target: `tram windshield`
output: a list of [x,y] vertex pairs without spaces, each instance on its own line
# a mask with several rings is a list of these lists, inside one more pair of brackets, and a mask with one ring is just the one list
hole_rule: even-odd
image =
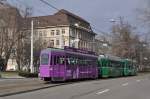
[[47,54],[42,54],[41,57],[41,65],[48,65],[49,61],[49,55]]

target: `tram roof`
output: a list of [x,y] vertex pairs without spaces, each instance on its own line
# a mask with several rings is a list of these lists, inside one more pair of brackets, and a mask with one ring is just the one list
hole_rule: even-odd
[[99,59],[106,59],[114,61],[118,61],[122,62],[123,59],[119,57],[111,55],[99,55]]
[[52,53],[50,52],[59,53],[66,53],[71,54],[82,55],[86,56],[99,57],[97,55],[89,54],[82,53],[78,52],[69,51],[67,50],[56,48],[47,48],[43,50],[42,49],[41,53]]

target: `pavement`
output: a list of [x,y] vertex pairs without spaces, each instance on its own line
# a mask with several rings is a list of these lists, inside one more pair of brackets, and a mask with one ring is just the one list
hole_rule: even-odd
[[[36,90],[18,94],[12,94],[3,96],[1,99],[150,99],[150,74],[142,74],[144,75],[137,76],[120,78],[110,79],[104,79],[85,81],[81,81],[68,84],[59,85],[54,87],[49,87],[42,89]],[[27,83],[31,82],[29,81],[39,83],[41,82],[40,86],[43,85],[43,86],[46,85],[53,86],[53,84],[42,84],[44,83],[36,79],[24,79],[23,81],[21,80],[16,81],[21,83],[23,82]],[[7,81],[0,81],[0,86],[2,82],[6,82]],[[7,82],[9,83],[13,82],[15,81],[10,81],[12,82]],[[26,90],[27,86],[26,87],[23,85]],[[32,85],[28,88],[32,89],[31,87]],[[39,86],[38,84],[35,86]]]
[[20,76],[19,76],[17,72],[0,72],[1,77],[0,78],[1,79],[10,79],[21,78],[25,78]]
[[61,84],[54,84],[46,83],[41,80],[37,78],[3,78],[5,79],[0,79],[0,97],[8,96],[22,93],[30,92],[38,90],[52,87],[60,85]]

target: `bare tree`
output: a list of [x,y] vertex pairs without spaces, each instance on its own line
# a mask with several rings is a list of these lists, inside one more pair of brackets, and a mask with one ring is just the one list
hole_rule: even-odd
[[123,22],[125,21],[120,17],[120,22],[114,25],[113,24],[112,31],[113,36],[112,45],[112,52],[116,55],[122,57],[128,58],[132,58],[135,57],[135,37],[132,30],[133,29],[131,25],[127,22]]
[[[24,9],[18,8],[20,12],[21,14],[22,12],[22,17],[21,22],[19,35],[21,39],[19,40],[18,41],[16,47],[17,45],[16,50],[16,61],[18,65],[18,70],[20,70],[22,65],[23,67],[26,63],[27,66],[27,62],[31,60],[29,60],[30,58],[26,56],[29,56],[30,49],[29,49],[30,47],[27,42],[26,39],[30,40],[28,39],[29,35],[29,31],[25,31],[29,28],[25,29],[27,27],[29,27],[27,25],[31,26],[30,25],[25,23],[28,23],[28,16],[29,18],[32,14],[32,9],[31,7],[27,7]],[[27,52],[29,53],[26,53]]]
[[145,39],[141,42],[139,44],[140,51],[138,55],[140,56],[138,57],[139,59],[139,64],[143,66],[145,66],[141,68],[146,68],[144,67],[150,64],[150,60],[149,62],[150,58],[149,59],[150,49],[149,47],[150,43],[150,28],[149,30],[150,24],[150,1],[148,0],[144,0],[144,6],[143,6],[139,9],[137,10],[140,12],[138,18],[142,23],[140,24],[144,25],[145,32],[148,32],[140,35],[143,37],[146,37],[142,39]]
[[[6,70],[7,63],[9,58],[15,57],[14,58],[16,59],[18,66],[18,70],[20,70],[21,65],[24,65],[21,62],[25,61],[23,60],[24,54],[23,56],[24,44],[24,40],[28,35],[27,33],[23,32],[24,26],[24,22],[26,22],[27,19],[30,15],[31,17],[31,10],[33,10],[29,7],[26,7],[24,10],[21,8],[14,7],[6,3],[6,4],[0,1],[0,57],[1,61],[2,59],[4,60],[3,63],[4,66],[3,70]],[[24,19],[25,21],[23,21]]]
[[0,46],[0,57],[4,59],[4,68],[3,68],[5,71],[7,64],[8,60],[10,57],[13,50],[15,50],[16,44],[19,39],[20,41],[19,35],[20,27],[19,29],[21,16],[19,12],[16,8],[15,8],[11,6],[7,5],[0,8],[0,20],[1,24],[0,29],[0,35],[1,39]]

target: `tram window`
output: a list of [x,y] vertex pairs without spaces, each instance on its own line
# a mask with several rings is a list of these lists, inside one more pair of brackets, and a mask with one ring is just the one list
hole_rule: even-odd
[[67,56],[66,60],[66,64],[69,65],[71,65],[71,57]]
[[44,65],[48,65],[49,61],[49,55],[47,54],[42,54],[41,57],[41,64]]
[[85,60],[82,60],[82,65],[85,66]]
[[59,56],[57,56],[56,59],[56,64],[59,64]]
[[78,59],[76,57],[75,59],[75,63],[77,66],[78,62]]
[[71,65],[75,65],[75,58],[70,58],[70,61]]
[[84,63],[85,66],[89,65],[88,64],[87,60],[85,60]]
[[73,57],[67,57],[66,60],[66,64],[69,65],[73,65],[77,64],[79,60],[77,58]]
[[56,59],[57,62],[55,63],[62,65],[65,63],[64,60],[65,59],[61,56],[57,56],[57,61]]
[[77,64],[80,65],[80,59],[78,57]]
[[59,57],[58,61],[59,59],[59,64],[64,65],[65,63],[65,58],[63,57]]
[[67,59],[69,65],[71,65],[71,61],[69,57]]
[[87,64],[87,65],[91,65],[91,61],[90,60],[86,60]]
[[75,61],[74,62],[74,58],[70,58],[71,64],[72,65],[74,65]]
[[53,63],[53,56],[51,56],[50,61],[50,65],[54,64]]
[[57,61],[57,57],[55,55],[54,57],[54,65],[56,65]]
[[69,65],[68,59],[68,55],[66,58],[66,65]]
[[82,66],[82,60],[80,58],[78,62],[80,66],[81,64]]
[[84,64],[86,67],[87,65],[87,59],[85,57]]

